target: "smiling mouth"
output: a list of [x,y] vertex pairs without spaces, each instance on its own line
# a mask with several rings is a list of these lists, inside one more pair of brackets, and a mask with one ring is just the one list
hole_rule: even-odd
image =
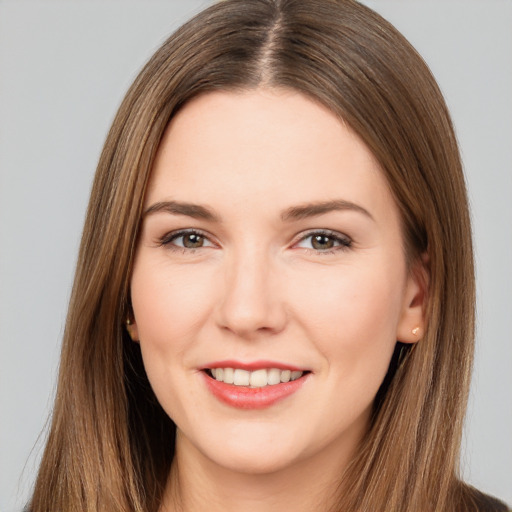
[[224,368],[208,368],[204,370],[207,375],[214,380],[235,386],[253,388],[262,388],[294,381],[311,372],[307,371],[289,370],[284,370],[276,368],[260,369],[250,371],[238,368],[233,368],[228,367]]

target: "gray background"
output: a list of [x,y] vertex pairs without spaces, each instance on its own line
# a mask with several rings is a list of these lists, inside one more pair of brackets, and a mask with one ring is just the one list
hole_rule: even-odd
[[[210,1],[46,0],[0,0],[0,511],[20,510],[29,493],[42,444],[40,436],[50,411],[68,298],[91,180],[105,135],[121,98],[145,60],[174,28]],[[471,483],[512,503],[512,31],[512,2],[508,0],[370,0],[366,2],[395,24],[421,52],[438,79],[452,111],[466,167],[474,222],[478,278],[478,351],[463,452],[463,474]]]

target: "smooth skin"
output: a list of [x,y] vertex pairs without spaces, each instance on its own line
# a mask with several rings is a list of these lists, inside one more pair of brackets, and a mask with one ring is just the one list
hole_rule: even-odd
[[[326,509],[341,475],[367,429],[373,400],[385,375],[396,342],[417,343],[424,328],[423,307],[425,291],[418,273],[407,266],[398,210],[380,167],[364,143],[328,109],[294,91],[261,88],[243,92],[212,92],[192,100],[172,120],[161,143],[145,199],[145,212],[130,285],[134,319],[129,334],[140,344],[147,374],[161,406],[177,425],[177,449],[162,510],[205,511],[309,511]],[[230,359],[244,362],[271,360],[310,371],[303,386],[296,393],[267,408],[257,410],[237,409],[219,401],[205,386],[203,368],[211,362]]]

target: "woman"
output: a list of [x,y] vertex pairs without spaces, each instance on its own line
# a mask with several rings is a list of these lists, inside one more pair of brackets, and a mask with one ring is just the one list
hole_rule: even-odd
[[471,239],[464,181],[451,122],[438,87],[420,57],[388,23],[354,1],[225,1],[203,12],[170,38],[145,67],[128,93],[113,124],[99,164],[86,221],[65,336],[53,421],[30,510],[193,510],[216,509],[273,510],[287,505],[299,510],[501,510],[506,508],[457,480],[457,462],[472,359],[474,291]]

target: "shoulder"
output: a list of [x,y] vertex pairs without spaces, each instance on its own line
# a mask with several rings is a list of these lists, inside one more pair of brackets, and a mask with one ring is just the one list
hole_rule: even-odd
[[477,496],[478,510],[484,512],[509,512],[509,507],[504,503],[497,499],[493,497],[477,491]]
[[465,490],[462,506],[460,512],[466,511],[483,512],[510,512],[511,510],[506,504],[494,497],[486,494],[472,487],[467,486]]

